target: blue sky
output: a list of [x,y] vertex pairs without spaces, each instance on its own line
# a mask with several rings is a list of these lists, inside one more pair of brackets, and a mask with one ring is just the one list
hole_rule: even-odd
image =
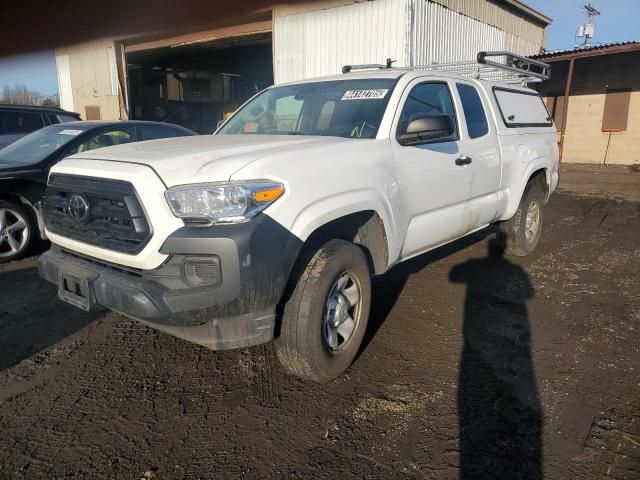
[[56,94],[58,90],[55,61],[55,56],[53,51],[47,51],[22,55],[0,59],[0,91],[6,85],[24,84],[29,88],[40,92],[45,95]]
[[527,4],[552,18],[553,22],[548,29],[546,49],[552,49],[572,48],[575,44],[575,34],[579,25],[586,22],[586,16],[583,7],[584,3],[590,3],[601,12],[601,16],[595,17],[596,31],[592,44],[640,40],[640,29],[637,24],[640,17],[640,0],[523,0]]
[[[4,85],[13,85],[17,83],[24,83],[30,88],[47,95],[57,93],[57,84],[54,52],[48,51],[0,59],[0,91]],[[591,0],[592,4],[601,11],[602,15],[596,18],[596,33],[593,44],[635,40],[640,40],[640,31],[638,24],[640,17],[640,0]],[[554,20],[548,30],[547,49],[571,48],[576,44],[574,36],[578,26],[586,20],[582,6],[589,0],[523,0]]]

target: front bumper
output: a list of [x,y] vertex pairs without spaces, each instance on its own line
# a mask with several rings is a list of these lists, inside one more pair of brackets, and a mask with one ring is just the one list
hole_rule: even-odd
[[[60,287],[67,277],[79,279],[83,286],[84,308],[95,309],[106,307],[157,329],[216,350],[239,348],[267,342],[273,338],[276,307],[281,300],[292,268],[302,243],[276,222],[264,214],[245,224],[179,229],[167,239],[161,249],[161,253],[168,255],[167,261],[155,270],[137,270],[96,260],[56,246],[39,258],[40,276]],[[69,298],[61,292],[61,298]]]

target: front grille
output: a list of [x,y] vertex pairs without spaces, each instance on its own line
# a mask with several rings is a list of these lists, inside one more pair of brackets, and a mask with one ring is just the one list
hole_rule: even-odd
[[[43,201],[43,214],[47,229],[56,234],[75,240],[105,248],[130,254],[135,254],[142,250],[151,237],[151,230],[143,209],[138,199],[133,186],[128,182],[123,181],[70,175],[51,174]],[[74,201],[78,201],[81,208],[74,208]],[[82,208],[83,200],[89,208]]]
[[55,253],[62,253],[80,261],[85,262],[108,269],[112,271],[136,278],[141,278],[143,275],[142,270],[130,267],[125,267],[100,260],[68,250],[59,247],[53,246],[52,249]]

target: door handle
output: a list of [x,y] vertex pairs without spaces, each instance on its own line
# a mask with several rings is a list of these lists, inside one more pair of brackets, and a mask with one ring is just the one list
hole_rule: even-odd
[[459,166],[463,166],[472,163],[472,158],[468,156],[465,155],[460,157],[455,160],[455,164]]

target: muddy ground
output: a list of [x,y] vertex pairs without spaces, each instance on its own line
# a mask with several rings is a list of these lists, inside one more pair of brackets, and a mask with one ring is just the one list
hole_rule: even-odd
[[520,259],[487,256],[491,234],[482,234],[401,265],[376,281],[372,323],[363,353],[347,374],[327,385],[306,384],[286,376],[278,366],[269,345],[241,351],[217,353],[159,333],[114,314],[89,315],[57,301],[55,288],[39,280],[34,257],[0,268],[0,478],[116,478],[120,479],[275,478],[551,478],[555,479],[640,478],[640,175],[620,168],[572,168],[564,170],[562,189],[547,207],[543,237],[535,256]]

